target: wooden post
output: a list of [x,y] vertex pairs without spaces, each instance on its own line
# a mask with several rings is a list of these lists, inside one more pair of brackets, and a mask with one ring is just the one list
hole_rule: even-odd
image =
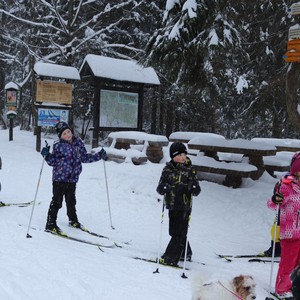
[[99,145],[99,127],[100,109],[100,90],[101,88],[99,84],[95,84],[94,96],[93,103],[94,114],[93,115],[93,133],[92,144],[92,148],[97,148]]
[[36,151],[39,152],[41,151],[41,126],[37,126],[36,129]]
[[13,117],[10,117],[9,126],[9,141],[12,141],[13,139]]

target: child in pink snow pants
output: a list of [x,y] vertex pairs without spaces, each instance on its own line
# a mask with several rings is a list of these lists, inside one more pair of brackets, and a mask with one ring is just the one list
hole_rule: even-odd
[[278,204],[280,207],[280,232],[281,254],[281,258],[277,275],[275,287],[275,291],[281,298],[290,299],[294,299],[292,298],[292,283],[290,277],[293,270],[300,262],[300,158],[299,158],[293,162],[290,173],[286,174],[281,180],[280,192],[283,197],[280,201],[274,197],[268,200],[268,207],[275,210]]

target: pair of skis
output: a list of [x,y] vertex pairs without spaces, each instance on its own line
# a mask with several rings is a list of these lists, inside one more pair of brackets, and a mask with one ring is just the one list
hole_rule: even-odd
[[[227,262],[231,262],[235,259],[246,258],[248,258],[248,262],[260,262],[267,263],[272,262],[271,258],[267,256],[263,253],[246,255],[228,255],[218,254],[216,253],[217,257],[225,259]],[[279,263],[279,260],[274,260],[275,263]]]
[[55,233],[50,231],[47,231],[47,232],[59,237],[73,241],[85,244],[87,244],[95,246],[99,248],[99,250],[103,251],[102,247],[103,248],[122,248],[123,246],[119,244],[123,244],[127,245],[130,244],[130,241],[126,241],[124,242],[112,240],[110,237],[99,234],[91,231],[84,227],[79,227],[81,228],[74,228],[76,229],[84,232],[90,235],[94,236],[107,240],[107,243],[102,243],[94,242],[87,240],[68,235],[67,234],[63,232],[59,233]]

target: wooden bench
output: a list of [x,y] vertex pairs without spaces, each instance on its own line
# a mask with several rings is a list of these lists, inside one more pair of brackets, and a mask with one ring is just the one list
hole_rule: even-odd
[[129,151],[127,151],[123,149],[117,149],[107,148],[106,150],[108,159],[119,163],[121,162],[128,161],[130,160],[133,164],[138,165],[142,164],[147,162],[147,156],[141,152],[137,150]]
[[[123,151],[110,156],[110,159],[117,161],[118,160],[123,160],[124,157],[130,156],[133,163],[136,164],[140,164],[146,162],[148,160],[154,163],[159,163],[163,157],[163,147],[168,146],[169,142],[167,138],[164,136],[149,134],[144,132],[130,131],[120,132],[113,132],[109,134],[108,139],[110,144],[110,148],[112,148]],[[140,153],[138,156],[138,152]]]
[[199,172],[198,176],[202,177],[201,176],[201,172],[218,174],[221,175],[225,175],[225,180],[223,181],[223,185],[235,188],[239,188],[242,182],[242,178],[248,178],[255,177],[258,170],[255,166],[245,163],[241,163],[229,162],[231,163],[217,161],[213,158],[204,156],[200,157],[197,157],[190,157],[193,165],[196,171]]

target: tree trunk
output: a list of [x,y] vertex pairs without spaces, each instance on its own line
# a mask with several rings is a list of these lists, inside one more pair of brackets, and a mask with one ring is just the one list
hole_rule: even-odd
[[300,71],[300,65],[297,63],[291,63],[291,64],[288,70],[286,80],[286,100],[288,116],[289,116],[291,122],[295,128],[300,131],[300,116],[298,112],[298,108],[297,93],[299,85]]

